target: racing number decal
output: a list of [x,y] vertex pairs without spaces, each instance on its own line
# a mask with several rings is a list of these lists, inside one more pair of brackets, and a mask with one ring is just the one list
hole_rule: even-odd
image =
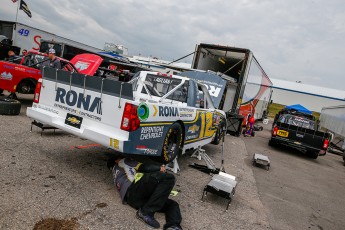
[[112,147],[117,150],[119,150],[119,140],[112,138],[110,138],[110,142],[109,143],[110,147]]
[[206,137],[210,137],[214,134],[214,130],[212,128],[213,116],[212,112],[207,112],[206,115],[206,121],[205,132],[204,136]]
[[203,138],[205,129],[205,114],[204,112],[200,112],[201,123],[201,127],[199,137],[199,139]]
[[214,134],[215,130],[212,129],[213,113],[211,112],[201,112],[200,116],[201,118],[201,128],[199,136],[199,139],[205,137],[210,137]]

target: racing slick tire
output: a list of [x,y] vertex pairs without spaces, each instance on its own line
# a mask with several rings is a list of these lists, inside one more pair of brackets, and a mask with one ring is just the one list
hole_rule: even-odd
[[0,115],[17,115],[20,113],[21,107],[21,103],[17,100],[5,98],[1,98],[3,99],[0,99]]
[[159,161],[166,164],[171,162],[175,159],[181,148],[182,144],[182,128],[180,124],[179,123],[175,123],[170,126],[168,131],[164,139],[162,151]]

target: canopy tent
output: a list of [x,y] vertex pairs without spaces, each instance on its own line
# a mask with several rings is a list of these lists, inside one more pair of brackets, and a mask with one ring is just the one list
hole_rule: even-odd
[[303,106],[299,104],[293,104],[295,105],[291,105],[284,107],[287,109],[291,110],[295,110],[299,112],[307,114],[312,115],[312,111],[309,110]]

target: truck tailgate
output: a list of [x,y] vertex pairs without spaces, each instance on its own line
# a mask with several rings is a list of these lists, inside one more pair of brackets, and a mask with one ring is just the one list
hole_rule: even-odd
[[326,137],[324,132],[303,128],[278,122],[277,123],[278,130],[277,135],[279,137],[287,140],[294,143],[294,144],[298,146],[299,144],[302,148],[304,146],[311,147],[315,149],[322,149],[323,145],[323,141]]
[[109,145],[109,137],[116,137],[116,139],[125,141],[128,137],[128,132],[124,131],[120,129],[122,118],[123,108],[126,102],[130,101],[133,97],[132,84],[120,82],[113,80],[67,72],[65,71],[48,68],[44,68],[39,103],[34,103],[32,108],[28,108],[27,114],[34,119],[67,131],[76,135]]

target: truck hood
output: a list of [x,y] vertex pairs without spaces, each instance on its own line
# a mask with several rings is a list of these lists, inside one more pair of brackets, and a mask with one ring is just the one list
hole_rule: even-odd
[[104,60],[99,56],[94,54],[90,54],[86,53],[88,54],[80,54],[75,56],[75,57],[69,62],[73,64],[78,71],[79,73],[89,75],[91,76],[95,74],[97,72],[96,71],[102,62]]
[[204,84],[208,89],[215,108],[219,108],[220,103],[226,87],[227,81],[222,78],[215,73],[209,72],[190,71],[186,71],[179,74],[181,76],[190,78]]

